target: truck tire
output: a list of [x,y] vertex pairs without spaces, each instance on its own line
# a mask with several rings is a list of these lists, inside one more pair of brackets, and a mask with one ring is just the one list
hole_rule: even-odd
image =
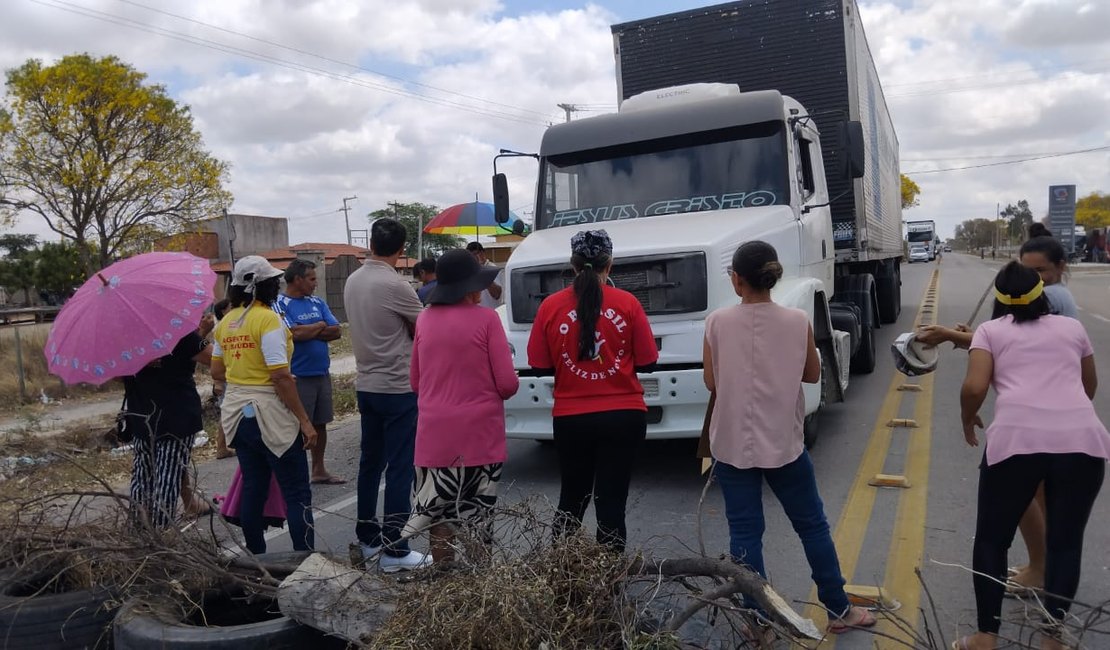
[[853,356],[858,349],[861,332],[859,307],[848,303],[830,303],[830,318],[833,329],[848,333]]
[[874,371],[876,364],[876,347],[873,327],[864,322],[861,326],[861,333],[860,344],[854,355],[852,356],[850,369],[853,373],[862,374],[869,374]]
[[108,648],[110,639],[110,628],[115,612],[112,592],[105,588],[33,595],[47,581],[55,576],[54,571],[42,571],[29,575],[21,574],[15,569],[0,571],[0,648],[35,648],[39,650]]
[[876,281],[876,290],[880,321],[884,324],[896,323],[901,311],[901,289],[900,266],[896,260],[888,260],[883,263]]
[[[244,617],[252,622],[227,623],[223,621],[205,625],[195,620],[187,620],[179,599],[167,597],[161,600],[134,599],[124,604],[115,620],[113,638],[115,650],[145,650],[150,648],[208,650],[297,650],[310,647],[320,650],[345,647],[346,644],[317,630],[300,624],[277,612],[276,600],[266,608],[271,614]],[[241,594],[227,593],[228,601]],[[236,604],[239,609],[248,609],[248,605]],[[155,611],[147,609],[153,603]]]
[[805,417],[803,425],[803,437],[804,445],[807,450],[812,449],[816,443],[819,433],[819,410]]
[[875,280],[869,272],[841,277],[837,279],[835,289],[836,301],[849,302],[858,307],[860,314],[860,327],[859,346],[854,348],[850,368],[852,372],[859,374],[869,374],[874,370],[876,357],[873,329],[879,327]]

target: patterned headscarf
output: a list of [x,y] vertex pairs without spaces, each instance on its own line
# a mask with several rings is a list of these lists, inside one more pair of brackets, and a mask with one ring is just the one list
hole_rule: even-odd
[[613,251],[612,241],[605,230],[588,231],[577,232],[571,239],[572,254],[580,256],[588,260],[595,260],[603,255],[611,256]]

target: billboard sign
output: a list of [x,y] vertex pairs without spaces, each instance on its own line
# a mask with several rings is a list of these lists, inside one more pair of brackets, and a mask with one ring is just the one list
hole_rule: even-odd
[[1054,185],[1049,187],[1049,206],[1048,213],[1050,230],[1062,243],[1069,253],[1074,252],[1075,244],[1075,221],[1076,185]]

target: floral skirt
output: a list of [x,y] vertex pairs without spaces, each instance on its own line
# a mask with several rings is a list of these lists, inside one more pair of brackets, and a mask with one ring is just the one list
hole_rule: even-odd
[[422,532],[434,524],[449,521],[453,523],[464,522],[482,522],[496,503],[497,484],[502,474],[502,462],[478,466],[434,468],[416,467],[412,501],[413,507],[412,514],[405,528],[404,535],[409,536]]

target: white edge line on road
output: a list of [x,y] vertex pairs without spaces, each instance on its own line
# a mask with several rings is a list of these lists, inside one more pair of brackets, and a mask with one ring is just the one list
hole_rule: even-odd
[[1110,318],[1088,311],[1087,313],[1091,316],[1103,322],[1110,323]]

